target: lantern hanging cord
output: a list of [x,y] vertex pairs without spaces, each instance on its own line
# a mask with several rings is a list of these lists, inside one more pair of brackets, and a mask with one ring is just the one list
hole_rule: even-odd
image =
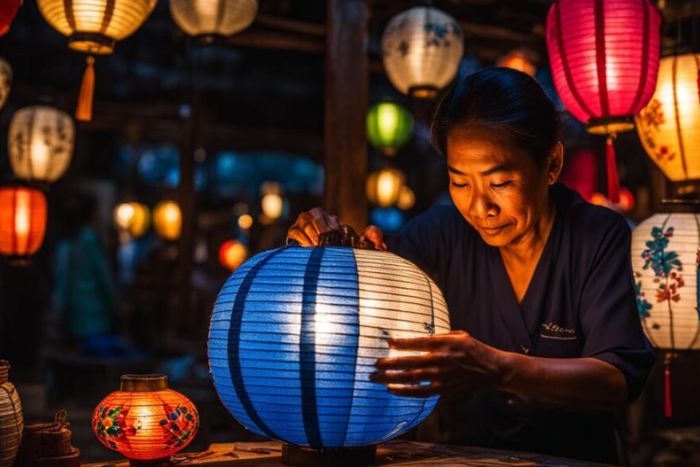
[[609,134],[606,140],[606,159],[607,181],[607,194],[610,201],[615,204],[619,203],[620,184],[617,169],[616,156],[614,146],[614,141],[617,135],[614,132]]

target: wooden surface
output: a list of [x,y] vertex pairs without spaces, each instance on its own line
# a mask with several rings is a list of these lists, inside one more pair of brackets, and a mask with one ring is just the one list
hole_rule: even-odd
[[[600,465],[591,463],[536,454],[471,447],[439,445],[428,443],[409,442],[398,440],[379,445],[376,465],[386,465],[408,467],[437,466],[446,467],[470,466],[475,467],[490,467],[509,466],[516,467],[549,466],[589,467]],[[200,465],[211,467],[222,467],[226,466],[237,467],[284,467],[281,459],[282,447],[281,442],[262,442],[260,443],[236,443],[214,444],[205,452],[179,454],[173,457],[173,465],[179,466]],[[128,462],[112,462],[87,464],[88,467],[128,467]]]

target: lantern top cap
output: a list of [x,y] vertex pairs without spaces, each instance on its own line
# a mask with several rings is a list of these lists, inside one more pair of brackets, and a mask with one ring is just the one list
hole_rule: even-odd
[[168,389],[168,379],[166,375],[162,374],[125,374],[121,376],[121,391],[136,392],[150,392]]
[[0,360],[0,384],[3,384],[8,381],[9,377],[10,362],[6,360]]

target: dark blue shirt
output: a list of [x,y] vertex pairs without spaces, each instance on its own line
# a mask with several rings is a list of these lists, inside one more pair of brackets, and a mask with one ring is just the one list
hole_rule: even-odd
[[[452,328],[467,331],[476,339],[502,350],[552,358],[594,357],[612,364],[625,375],[630,401],[639,395],[654,359],[653,353],[642,331],[637,313],[630,259],[630,230],[624,219],[613,211],[587,203],[575,192],[557,183],[549,192],[556,202],[556,214],[554,224],[526,293],[519,305],[497,247],[488,246],[453,206],[437,206],[412,221],[390,243],[389,250],[412,261],[432,277],[442,291],[449,308]],[[597,461],[616,461],[616,453],[612,412],[588,413],[541,406],[529,400],[499,391],[467,395],[462,401],[441,401],[440,428],[448,436],[440,441],[531,451]]]

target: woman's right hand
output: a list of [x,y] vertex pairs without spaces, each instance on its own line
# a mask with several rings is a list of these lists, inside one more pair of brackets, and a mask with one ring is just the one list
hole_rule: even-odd
[[[287,241],[296,241],[301,246],[317,246],[319,242],[319,234],[335,230],[341,230],[342,224],[337,216],[329,214],[320,208],[316,207],[308,211],[302,212],[288,231],[287,237]],[[363,231],[361,238],[372,243],[378,250],[386,251],[387,247],[383,238],[383,233],[377,226],[369,225]]]

